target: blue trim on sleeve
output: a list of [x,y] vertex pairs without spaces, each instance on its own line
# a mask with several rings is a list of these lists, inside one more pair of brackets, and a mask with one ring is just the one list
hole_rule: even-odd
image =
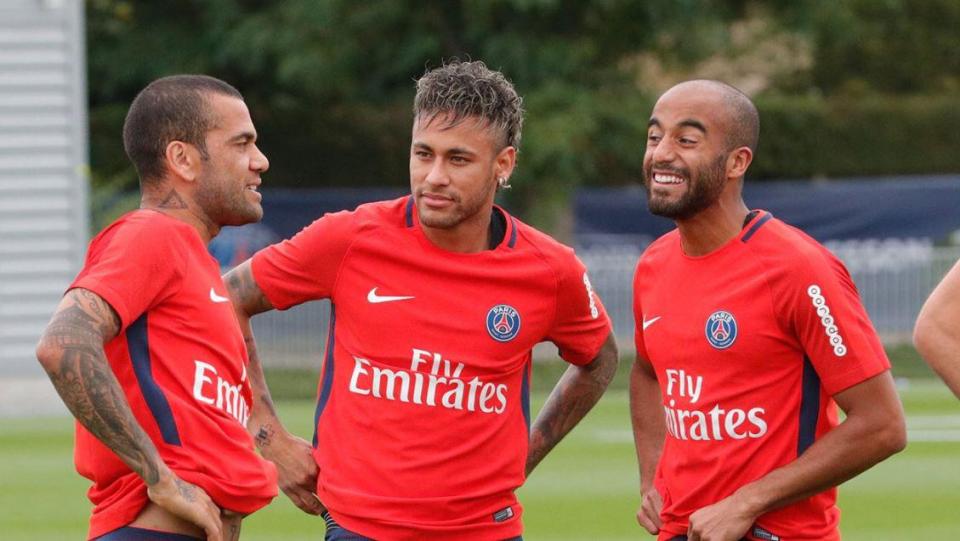
[[741,242],[746,243],[759,229],[761,227],[773,217],[768,211],[764,216],[757,220],[750,228],[741,238]]
[[821,383],[820,379],[809,357],[805,356],[803,365],[802,388],[799,423],[797,452],[797,456],[802,455],[815,441],[817,424],[819,416]]
[[145,313],[130,325],[126,331],[127,344],[135,376],[142,394],[159,428],[164,442],[171,445],[181,446],[181,442],[176,424],[169,403],[162,390],[153,378],[148,340],[148,317]]
[[336,317],[335,306],[331,303],[327,345],[323,370],[323,379],[316,407],[314,419],[314,425],[313,446],[316,447],[318,443],[318,425],[320,417],[329,399],[332,388],[334,371],[335,323]]

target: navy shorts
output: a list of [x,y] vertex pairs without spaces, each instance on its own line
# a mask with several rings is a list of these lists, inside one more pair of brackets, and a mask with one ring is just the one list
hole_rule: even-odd
[[95,539],[94,541],[203,541],[198,538],[192,536],[181,534],[164,532],[134,527],[129,526],[125,526],[112,531]]
[[[326,524],[326,533],[323,541],[376,541],[341,527],[326,511],[321,515]],[[504,541],[523,541],[521,535]]]

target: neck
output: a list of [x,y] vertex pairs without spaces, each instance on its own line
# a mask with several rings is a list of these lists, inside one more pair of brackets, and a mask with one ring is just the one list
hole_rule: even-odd
[[220,228],[183,190],[179,190],[168,183],[163,183],[155,189],[143,191],[139,208],[157,211],[184,222],[196,229],[204,244],[208,244],[219,232]]
[[701,256],[706,255],[721,247],[734,238],[741,232],[744,220],[749,211],[742,199],[738,196],[735,200],[725,202],[722,198],[713,205],[689,219],[677,221],[683,252],[690,256]]
[[477,253],[487,250],[489,246],[490,227],[492,208],[480,211],[472,217],[465,220],[452,228],[445,229],[425,226],[421,222],[421,227],[428,240],[436,246],[447,251],[461,253]]

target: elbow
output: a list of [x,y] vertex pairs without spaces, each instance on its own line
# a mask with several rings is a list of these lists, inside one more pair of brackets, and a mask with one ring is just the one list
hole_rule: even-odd
[[924,359],[928,358],[929,354],[932,330],[930,324],[924,314],[921,314],[917,321],[913,330],[912,340],[914,346],[917,351]]
[[61,348],[57,346],[51,338],[45,335],[40,340],[35,351],[37,360],[47,373],[51,373],[55,371],[59,363]]
[[881,460],[900,452],[906,448],[907,444],[907,433],[904,419],[901,413],[895,419],[888,423],[882,429],[877,431],[875,436],[877,441],[878,450],[882,455]]

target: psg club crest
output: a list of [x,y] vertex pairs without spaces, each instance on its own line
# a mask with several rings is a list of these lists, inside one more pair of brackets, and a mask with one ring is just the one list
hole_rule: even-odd
[[519,332],[521,321],[520,316],[516,309],[509,305],[501,304],[495,306],[488,311],[486,318],[486,327],[491,337],[500,342],[506,342],[511,340],[516,337]]
[[736,339],[738,330],[736,321],[733,315],[729,312],[720,310],[711,314],[707,320],[705,330],[706,337],[711,346],[717,349],[726,349],[732,345]]

